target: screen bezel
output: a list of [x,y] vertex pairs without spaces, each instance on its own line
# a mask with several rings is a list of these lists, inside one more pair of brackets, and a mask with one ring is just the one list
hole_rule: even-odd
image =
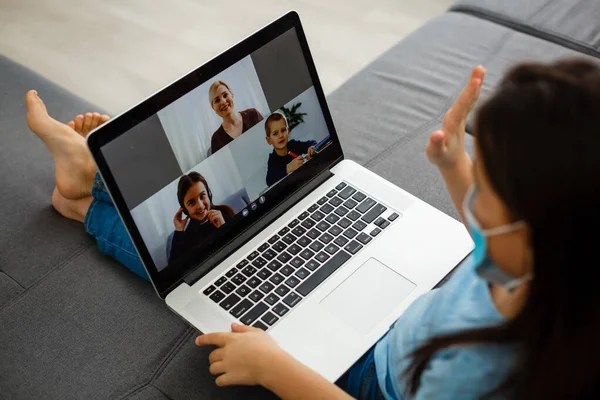
[[[259,223],[264,216],[290,198],[313,179],[329,169],[343,158],[342,149],[308,45],[299,17],[295,11],[291,11],[214,58],[100,127],[87,138],[88,147],[97,165],[98,169],[159,296],[163,299],[173,289],[190,273],[216,254],[223,254],[223,249],[229,248],[233,251],[245,243],[237,240],[241,235],[251,229],[259,233],[269,222]],[[107,144],[216,75],[294,27],[296,32],[328,130],[333,142],[315,158],[269,190],[266,203],[245,217],[239,213],[233,219],[219,229],[218,235],[212,237],[210,245],[204,244],[203,249],[197,248],[158,271],[137,227],[102,153],[101,148]]]

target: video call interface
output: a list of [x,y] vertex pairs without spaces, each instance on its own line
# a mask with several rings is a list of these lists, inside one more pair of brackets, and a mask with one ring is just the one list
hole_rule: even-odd
[[104,146],[101,150],[156,267],[159,271],[203,242],[235,217],[246,217],[264,205],[269,195],[268,191],[316,157],[332,142],[295,30],[291,29],[207,81]]

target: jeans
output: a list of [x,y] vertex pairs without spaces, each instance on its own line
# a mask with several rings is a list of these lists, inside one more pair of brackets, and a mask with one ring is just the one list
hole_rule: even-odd
[[385,399],[379,387],[374,359],[374,352],[375,346],[374,346],[354,364],[336,383],[343,390],[354,398],[360,400],[383,400]]
[[99,248],[102,253],[111,257],[125,266],[133,272],[144,279],[149,280],[148,276],[139,257],[124,225],[123,224],[113,203],[99,174],[96,175],[92,191],[93,200],[87,212],[84,222],[84,226],[87,232],[96,239]]

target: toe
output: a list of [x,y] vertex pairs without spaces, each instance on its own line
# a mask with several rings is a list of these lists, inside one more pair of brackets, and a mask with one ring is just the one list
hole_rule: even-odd
[[83,122],[84,118],[83,115],[80,114],[75,117],[75,125],[74,129],[77,133],[82,134]]
[[108,115],[103,114],[102,116],[101,114],[100,122],[101,124],[106,122],[111,119],[110,118]]
[[90,128],[91,131],[100,125],[100,120],[101,116],[100,114],[95,112],[94,114],[93,112],[92,122]]
[[48,114],[44,103],[38,95],[36,91],[32,90],[26,94],[26,103],[27,109],[26,118],[29,128],[37,135],[41,137],[49,132],[52,125],[53,125],[54,121]]
[[93,114],[91,113],[86,113],[84,117],[83,124],[82,133],[83,135],[87,135],[90,131],[93,118]]
[[67,123],[67,124],[70,128],[75,129],[75,123],[73,120]]
[[37,91],[31,89],[26,95],[26,104],[28,112],[32,112],[48,114],[45,105],[42,100],[38,95]]

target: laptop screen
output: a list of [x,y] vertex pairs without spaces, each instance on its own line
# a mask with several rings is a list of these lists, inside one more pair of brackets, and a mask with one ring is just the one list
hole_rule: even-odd
[[[323,156],[337,139],[332,134],[330,117],[323,112],[322,90],[314,82],[316,73],[310,69],[296,28],[292,27],[221,70],[207,75],[175,99],[164,105],[156,105],[156,111],[101,146],[100,151],[110,177],[109,188],[123,216],[138,249],[142,253],[147,268],[160,274],[171,268],[178,268],[205,259],[218,247],[274,207],[300,185],[323,169],[319,158],[333,159]],[[130,216],[135,227],[127,223]]]

